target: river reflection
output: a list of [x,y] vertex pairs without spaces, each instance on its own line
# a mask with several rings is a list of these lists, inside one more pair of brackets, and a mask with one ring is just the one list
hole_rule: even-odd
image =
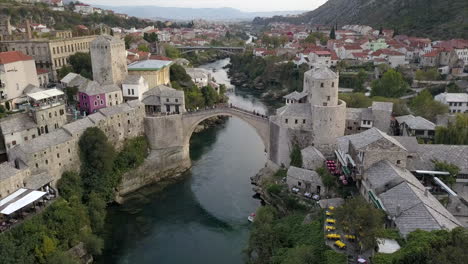
[[[184,263],[217,264],[221,263],[234,264],[244,263],[244,250],[248,239],[249,227],[246,217],[260,205],[259,201],[252,198],[253,193],[249,178],[255,174],[265,165],[266,159],[263,143],[252,127],[238,118],[231,118],[223,125],[192,135],[190,152],[193,166],[178,183],[169,186],[161,191],[155,186],[143,189],[133,195],[134,199],[118,207],[114,207],[109,210],[108,224],[109,236],[106,242],[106,251],[100,263],[136,263],[140,264],[150,263],[173,264]],[[241,107],[266,111],[266,107],[251,97],[233,93],[229,95],[232,103]],[[220,81],[223,73],[222,62],[215,73],[215,78]],[[210,69],[215,66],[204,65]]]

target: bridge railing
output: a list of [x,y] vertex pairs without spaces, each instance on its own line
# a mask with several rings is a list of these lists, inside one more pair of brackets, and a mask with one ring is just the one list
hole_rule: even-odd
[[211,112],[224,111],[228,110],[229,111],[235,111],[258,118],[268,120],[270,116],[262,114],[261,114],[255,110],[251,111],[235,106],[231,104],[218,104],[211,107],[206,107],[201,109],[197,109],[189,110],[183,114],[185,115],[189,115],[202,114]]

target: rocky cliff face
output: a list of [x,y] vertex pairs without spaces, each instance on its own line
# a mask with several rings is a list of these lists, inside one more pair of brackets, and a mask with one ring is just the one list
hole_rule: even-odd
[[468,38],[468,1],[464,0],[330,0],[313,11],[308,12],[298,17],[284,17],[278,16],[271,18],[255,18],[254,24],[266,25],[271,22],[286,21],[284,22],[299,23],[322,24],[330,25],[338,23],[338,25],[353,24],[366,24],[377,28],[381,26],[398,30],[399,33],[420,36],[438,38]]

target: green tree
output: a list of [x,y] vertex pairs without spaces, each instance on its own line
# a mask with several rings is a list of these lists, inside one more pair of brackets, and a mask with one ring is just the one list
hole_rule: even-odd
[[421,70],[417,70],[415,74],[415,79],[419,81],[435,81],[440,79],[440,75],[437,69],[433,68],[432,68],[425,71]]
[[67,101],[67,103],[70,105],[74,105],[76,102],[75,97],[78,93],[78,87],[67,87],[63,89],[66,95]]
[[329,37],[330,39],[335,40],[336,38],[335,28],[333,27],[332,27]]
[[411,100],[410,107],[415,115],[420,116],[432,121],[435,121],[437,115],[448,113],[448,107],[445,105],[437,101],[435,101],[429,91],[424,90]]
[[103,230],[104,225],[106,216],[106,203],[104,199],[99,195],[95,192],[91,192],[89,196],[87,204],[90,221],[92,229],[95,233],[101,233]]
[[148,33],[144,33],[144,38],[143,36],[144,40],[145,40],[150,43],[153,43],[158,41],[158,37],[156,33],[154,32],[153,32],[149,34]]
[[451,186],[456,182],[456,179],[460,171],[460,168],[453,164],[441,161],[434,160],[435,170],[438,171],[448,172],[450,174],[448,175],[441,175],[440,177],[443,182],[448,185]]
[[447,127],[436,127],[435,136],[435,143],[438,144],[462,145],[468,145],[468,114],[464,113],[465,114],[457,114],[455,122],[450,122]]
[[167,56],[172,59],[175,59],[180,57],[180,51],[172,45],[166,44],[165,46],[164,44],[165,51]]
[[366,92],[365,82],[369,79],[368,75],[365,70],[361,69],[357,75],[356,78],[355,86],[353,88],[353,92]]
[[92,79],[92,67],[90,53],[77,52],[69,57],[69,62],[73,69],[73,72],[77,73],[88,79]]
[[372,81],[372,88],[371,95],[374,96],[393,97],[391,98],[400,97],[405,94],[409,87],[400,73],[392,69],[385,72],[382,78],[378,80]]
[[290,165],[293,166],[297,167],[302,168],[303,162],[302,155],[300,147],[296,144],[293,144],[292,150],[290,154]]
[[71,171],[67,171],[62,174],[62,176],[57,183],[57,187],[61,197],[68,201],[70,201],[71,197],[75,196],[81,199],[83,195],[84,190],[83,189],[83,184],[80,176],[77,172]]
[[347,107],[354,108],[366,108],[372,105],[372,99],[366,96],[365,94],[361,93],[352,93],[348,94],[344,93],[340,93],[338,98],[346,102]]
[[201,91],[203,95],[203,97],[205,101],[205,105],[208,106],[212,106],[218,102],[218,95],[216,91],[210,86],[205,86],[203,87],[202,87]]
[[79,264],[80,262],[75,259],[69,254],[65,252],[61,251],[56,251],[52,256],[48,258],[48,264]]
[[149,47],[145,44],[140,44],[137,49],[140,51],[145,52],[150,52],[150,51]]
[[115,156],[115,151],[112,145],[108,142],[107,137],[103,132],[103,131],[96,127],[90,127],[92,128],[87,128],[80,138],[79,143],[81,166],[81,175],[86,193],[87,194],[93,190],[103,197],[106,201],[110,201],[113,197],[114,192],[119,180],[113,172],[113,168]]
[[104,240],[95,235],[91,234],[86,234],[82,239],[86,249],[89,253],[95,256],[97,255],[101,255],[104,247]]
[[58,72],[58,76],[60,80],[61,79],[64,78],[67,74],[74,71],[73,67],[68,65],[63,66]]
[[327,189],[327,192],[333,188],[334,188],[337,186],[337,182],[336,177],[333,177],[327,169],[323,167],[317,169],[317,172],[321,178],[325,188]]
[[354,234],[365,250],[376,246],[376,237],[383,228],[385,214],[380,210],[368,203],[361,197],[356,197],[351,199],[346,200],[343,206],[337,208],[335,214],[337,225],[350,231],[350,234]]

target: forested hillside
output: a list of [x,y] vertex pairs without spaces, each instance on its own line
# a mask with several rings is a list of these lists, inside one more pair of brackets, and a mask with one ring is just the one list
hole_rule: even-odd
[[381,26],[388,28],[396,29],[401,34],[405,34],[417,36],[446,39],[453,38],[468,38],[468,0],[330,0],[323,5],[315,10],[303,14],[297,17],[284,17],[278,16],[271,18],[255,18],[254,24],[261,25],[265,25],[271,22],[280,21],[295,23],[326,24],[329,25],[338,23],[338,25],[353,24],[366,24],[377,28]]
[[14,26],[20,23],[24,23],[25,19],[29,19],[35,23],[42,23],[59,30],[72,28],[77,25],[83,25],[90,26],[102,24],[112,27],[122,27],[126,28],[135,27],[145,27],[149,25],[154,25],[158,26],[158,23],[146,21],[135,17],[131,17],[127,19],[119,17],[115,15],[104,15],[100,14],[86,15],[80,15],[69,10],[67,6],[65,11],[53,11],[46,5],[41,3],[32,5],[33,4],[23,4],[12,1],[4,0],[0,0],[0,14],[11,16],[11,22]]

